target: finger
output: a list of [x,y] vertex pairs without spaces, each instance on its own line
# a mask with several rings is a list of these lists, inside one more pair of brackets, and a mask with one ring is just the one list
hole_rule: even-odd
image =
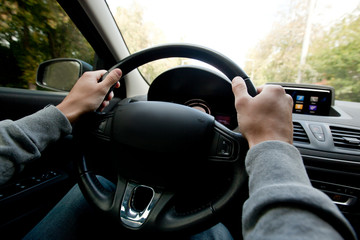
[[235,98],[245,98],[250,99],[251,97],[248,93],[246,84],[244,80],[241,77],[237,76],[239,77],[235,77],[232,82],[232,89],[235,96]]
[[98,70],[96,71],[90,71],[84,72],[82,76],[78,79],[81,81],[98,81],[106,72],[106,70]]
[[257,88],[257,92],[258,94],[262,92],[266,85],[262,85],[258,87]]
[[294,103],[293,98],[290,96],[292,95],[286,94],[287,100],[289,104],[291,107],[292,108]]
[[90,73],[88,74],[94,74],[97,80],[98,80],[108,71],[104,70],[97,70],[96,71],[86,72],[84,74]]
[[98,111],[101,112],[109,105],[109,101],[103,101],[101,105],[99,106]]
[[119,88],[120,86],[120,82],[119,81],[115,84],[115,88]]
[[119,69],[117,68],[113,70],[105,77],[105,79],[100,83],[105,85],[109,88],[115,84],[119,81],[122,75],[122,71]]
[[110,101],[114,96],[114,93],[111,91],[106,100],[106,101]]
[[278,96],[283,95],[287,94],[286,93],[283,87],[279,85],[274,85],[268,84],[270,85],[265,85],[262,90],[263,91],[265,91],[265,89],[268,91],[275,92],[273,93],[280,95]]
[[269,83],[271,84],[267,84],[261,85],[261,86],[257,88],[258,93],[262,92],[265,88],[272,89],[276,89],[274,90],[278,91],[282,93],[285,93],[285,89],[280,85],[276,84],[273,84]]

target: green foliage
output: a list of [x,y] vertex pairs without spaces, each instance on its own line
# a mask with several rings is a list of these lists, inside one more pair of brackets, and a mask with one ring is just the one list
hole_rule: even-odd
[[291,1],[291,5],[283,13],[279,14],[279,20],[273,26],[273,27],[267,36],[256,45],[248,54],[247,58],[251,60],[247,62],[244,68],[251,76],[256,85],[261,85],[267,82],[294,82],[297,77],[302,44],[302,42],[304,35],[304,26],[306,19],[306,6],[305,1]]
[[360,31],[360,7],[352,14],[347,16],[334,26],[314,43],[309,61],[316,70],[320,73],[318,80],[327,81],[336,88],[336,95],[338,99],[360,102]]
[[4,68],[2,72],[8,72],[6,77],[0,76],[0,86],[24,87],[27,88],[34,86],[37,67],[43,61],[54,58],[68,57],[73,58],[79,58],[84,61],[92,63],[94,57],[94,53],[91,47],[72,23],[66,14],[57,3],[56,1],[38,0],[0,0],[0,33],[1,59],[11,59],[11,67],[13,71],[9,72],[10,63],[0,66]]
[[[360,11],[360,7],[351,14],[347,15],[339,22],[335,24],[329,29],[324,29],[318,25],[313,25],[311,37],[311,43],[305,65],[300,66],[300,58],[305,29],[305,24],[307,16],[306,11],[305,1],[292,1],[292,4],[298,4],[289,8],[294,10],[280,18],[278,22],[264,39],[258,43],[256,47],[249,52],[248,57],[249,60],[245,66],[245,70],[251,75],[256,85],[260,85],[269,82],[295,82],[298,76],[300,70],[302,73],[302,82],[307,83],[324,84],[334,86],[337,100],[343,100],[360,102]],[[285,8],[285,13],[289,10]]]

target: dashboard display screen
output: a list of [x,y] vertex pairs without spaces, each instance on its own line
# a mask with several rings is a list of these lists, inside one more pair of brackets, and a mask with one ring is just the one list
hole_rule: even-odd
[[294,102],[293,109],[293,113],[303,114],[318,115],[328,116],[332,102],[332,94],[330,90],[301,88],[291,87],[284,87],[285,91],[291,96]]

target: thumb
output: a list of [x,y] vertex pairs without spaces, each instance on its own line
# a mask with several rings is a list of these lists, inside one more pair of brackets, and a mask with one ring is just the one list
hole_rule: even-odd
[[105,79],[100,83],[103,84],[109,88],[115,84],[119,81],[122,75],[122,71],[119,69],[117,68],[113,70],[105,77]]
[[238,76],[234,78],[232,82],[232,90],[235,96],[235,99],[243,98],[248,99],[252,98],[251,97],[248,93],[246,84],[244,80],[240,77]]

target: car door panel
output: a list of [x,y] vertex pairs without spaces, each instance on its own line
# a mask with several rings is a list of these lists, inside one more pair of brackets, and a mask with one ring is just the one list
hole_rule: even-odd
[[9,88],[0,87],[0,104],[1,108],[0,113],[0,120],[9,119],[15,120],[33,113],[43,108],[49,104],[56,105],[62,101],[66,95],[65,93],[49,92],[23,89]]
[[[64,195],[75,183],[72,164],[75,150],[71,136],[68,136],[51,145],[42,153],[42,157],[33,161],[26,165],[24,169],[12,179],[4,185],[0,186],[0,212],[2,213],[0,217],[0,232],[4,235],[8,236],[12,239],[20,238],[34,226]],[[56,105],[62,101],[66,94],[53,92],[8,88],[1,87],[0,90],[0,120],[8,119],[15,120],[24,117],[37,111],[50,104]]]

